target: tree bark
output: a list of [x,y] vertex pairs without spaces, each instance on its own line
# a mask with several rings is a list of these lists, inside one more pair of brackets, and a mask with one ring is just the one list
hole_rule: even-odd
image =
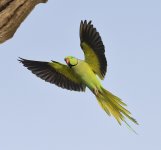
[[12,38],[17,29],[24,20],[37,4],[42,3],[44,3],[48,1],[46,0],[0,0],[0,43],[2,43],[11,38]]

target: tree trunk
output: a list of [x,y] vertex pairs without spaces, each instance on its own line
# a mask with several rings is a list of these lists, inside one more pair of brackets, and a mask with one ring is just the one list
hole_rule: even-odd
[[36,5],[40,3],[44,3],[48,1],[46,0],[0,0],[0,43],[2,43],[11,38],[12,38],[17,29],[23,21],[33,9]]

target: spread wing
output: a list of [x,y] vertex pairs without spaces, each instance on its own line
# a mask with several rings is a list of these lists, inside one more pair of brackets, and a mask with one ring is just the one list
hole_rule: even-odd
[[62,64],[54,61],[50,62],[44,62],[38,61],[28,60],[21,58],[18,60],[34,74],[38,77],[46,81],[56,85],[62,88],[64,88],[69,90],[80,91],[85,91],[85,86],[81,81],[68,66]]
[[95,73],[96,74],[101,78],[99,79],[103,79],[106,73],[107,67],[107,63],[106,59],[105,54],[104,55],[105,49],[102,40],[99,34],[96,29],[96,27],[95,29],[89,20],[88,24],[86,20],[84,21],[85,22],[81,21],[80,26],[80,45],[83,51],[85,56],[85,60],[90,66]]

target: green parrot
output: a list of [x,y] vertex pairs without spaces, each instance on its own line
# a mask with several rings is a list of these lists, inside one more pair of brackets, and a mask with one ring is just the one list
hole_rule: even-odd
[[107,68],[107,63],[105,55],[105,48],[102,41],[101,37],[99,33],[93,25],[91,21],[87,22],[85,19],[85,21],[81,21],[80,26],[80,45],[85,55],[85,59],[83,60],[78,59],[72,56],[65,57],[65,61],[67,65],[65,65],[55,61],[49,62],[37,61],[29,60],[21,58],[18,60],[34,74],[38,77],[46,81],[65,89],[77,91],[85,91],[87,86],[93,93],[101,106],[109,116],[113,115],[119,124],[121,125],[122,121],[126,123],[130,127],[127,123],[125,119],[127,118],[136,124],[138,124],[136,120],[131,117],[131,113],[125,108],[126,104],[122,100],[105,89],[101,84],[99,78],[103,80],[105,76]]

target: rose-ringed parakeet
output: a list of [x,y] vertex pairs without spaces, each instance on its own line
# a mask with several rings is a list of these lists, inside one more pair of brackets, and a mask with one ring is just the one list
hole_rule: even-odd
[[136,124],[138,124],[136,120],[131,117],[131,113],[125,108],[126,104],[122,100],[105,89],[101,84],[98,78],[103,80],[105,76],[107,68],[107,63],[105,55],[105,49],[100,35],[90,21],[89,22],[85,21],[81,21],[80,26],[80,45],[85,55],[85,59],[83,60],[78,59],[72,56],[69,56],[64,59],[67,65],[65,65],[55,61],[50,62],[36,61],[21,58],[18,60],[34,74],[40,78],[48,82],[55,84],[60,87],[70,90],[79,91],[84,91],[87,86],[93,93],[96,97],[98,101],[101,106],[109,116],[113,115],[120,125],[123,121],[129,126],[125,120],[125,116],[126,117]]

